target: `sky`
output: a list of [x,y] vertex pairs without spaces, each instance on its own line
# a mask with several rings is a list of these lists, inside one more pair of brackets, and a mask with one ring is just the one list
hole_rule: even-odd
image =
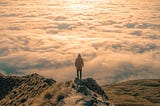
[[26,0],[28,1],[20,0],[6,0],[4,1],[0,1],[0,72],[4,74],[13,75],[24,75],[34,73],[38,73],[46,77],[61,81],[71,80],[75,78],[76,74],[74,63],[78,53],[81,53],[85,64],[83,71],[83,78],[92,77],[96,79],[101,84],[115,83],[127,80],[140,79],[144,79],[148,78],[151,79],[160,78],[160,0]]

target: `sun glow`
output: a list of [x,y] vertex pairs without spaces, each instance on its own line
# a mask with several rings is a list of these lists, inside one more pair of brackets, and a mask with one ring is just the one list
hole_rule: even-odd
[[92,7],[87,5],[81,4],[71,4],[68,8],[73,10],[74,11],[81,11],[86,10]]
[[89,3],[94,1],[86,0],[82,1],[78,0],[73,0],[75,1],[70,0],[68,1],[67,2],[67,3],[65,7],[65,8],[76,12],[80,12],[89,11],[91,9],[93,9],[93,5],[94,7],[93,3]]

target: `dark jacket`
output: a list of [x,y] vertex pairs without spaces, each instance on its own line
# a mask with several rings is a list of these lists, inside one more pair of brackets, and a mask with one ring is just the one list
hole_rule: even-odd
[[78,70],[82,70],[82,67],[84,67],[84,63],[82,57],[78,56],[75,61],[75,66],[77,69]]

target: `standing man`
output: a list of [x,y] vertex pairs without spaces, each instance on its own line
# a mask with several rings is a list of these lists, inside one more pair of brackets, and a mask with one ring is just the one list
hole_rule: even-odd
[[75,66],[77,70],[77,77],[78,79],[82,79],[82,67],[84,67],[84,65],[83,58],[82,58],[80,53],[79,53],[75,61]]

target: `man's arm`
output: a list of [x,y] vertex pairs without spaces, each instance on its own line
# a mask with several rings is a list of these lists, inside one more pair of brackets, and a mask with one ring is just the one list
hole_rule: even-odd
[[84,62],[82,58],[82,67],[84,67]]

